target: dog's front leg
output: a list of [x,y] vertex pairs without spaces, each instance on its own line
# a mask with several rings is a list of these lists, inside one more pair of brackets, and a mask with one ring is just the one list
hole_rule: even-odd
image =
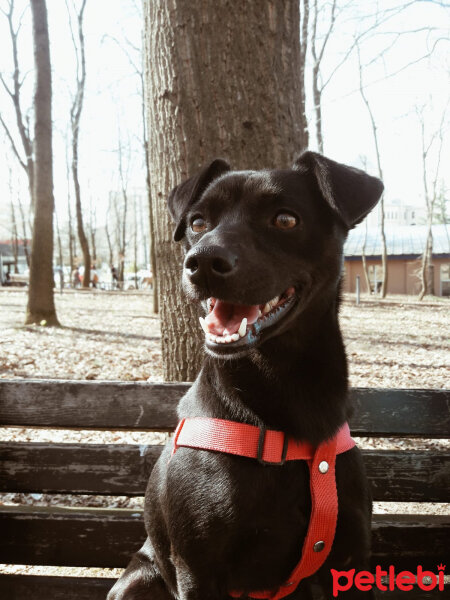
[[215,575],[210,571],[208,576],[203,576],[200,578],[196,578],[192,571],[182,558],[178,555],[173,555],[172,560],[176,570],[177,588],[177,594],[178,600],[230,600],[230,597],[217,582],[222,578]]
[[174,600],[168,589],[152,558],[152,547],[148,538],[138,553],[134,554],[128,566],[122,575],[115,584],[108,594],[107,600]]

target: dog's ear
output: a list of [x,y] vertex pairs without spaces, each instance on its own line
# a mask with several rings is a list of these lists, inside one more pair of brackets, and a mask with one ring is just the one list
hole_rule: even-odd
[[370,176],[361,170],[338,163],[314,152],[306,151],[295,162],[293,168],[303,173],[310,172],[314,177],[323,196],[330,206],[338,215],[348,229],[350,229],[363,220],[376,204],[380,198],[384,188],[383,183],[378,178]]
[[201,196],[211,182],[230,170],[230,165],[222,159],[215,159],[197,174],[174,188],[170,194],[168,200],[168,209],[170,214],[176,225],[176,229],[174,235],[174,241],[180,241],[184,236],[186,227],[185,216],[188,211],[192,206]]

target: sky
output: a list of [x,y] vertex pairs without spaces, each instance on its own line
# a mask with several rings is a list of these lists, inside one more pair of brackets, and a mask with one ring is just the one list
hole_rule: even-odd
[[[377,125],[387,202],[398,199],[407,204],[423,204],[423,192],[420,129],[417,111],[423,111],[427,140],[437,129],[450,96],[449,80],[450,68],[449,49],[450,3],[415,0],[402,13],[387,20],[377,32],[360,45],[365,87]],[[87,82],[81,125],[80,154],[81,187],[85,205],[95,207],[98,225],[104,219],[110,191],[118,188],[118,137],[122,138],[130,188],[145,188],[145,178],[141,142],[142,127],[138,79],[125,53],[125,48],[138,62],[139,58],[130,44],[139,47],[141,36],[140,0],[87,0],[85,19]],[[324,153],[338,161],[360,167],[365,166],[370,173],[378,174],[370,120],[360,94],[357,55],[354,51],[326,86],[323,97]],[[54,162],[55,201],[59,218],[63,222],[67,216],[66,144],[71,97],[75,83],[75,58],[64,0],[47,0],[53,74]],[[394,12],[400,0],[380,0],[376,2],[343,0],[337,4],[346,6],[339,14],[323,59],[323,75],[325,79],[341,60],[355,36],[373,22],[374,7]],[[27,0],[15,0],[17,18],[25,10],[19,40],[19,57],[22,73],[27,73],[23,89],[23,110],[30,110],[33,87],[33,56],[30,13]],[[12,185],[26,195],[26,180],[14,160],[7,140],[0,131],[0,213],[4,215],[9,211],[9,166],[12,170]],[[0,13],[0,70],[8,83],[12,72],[11,46],[5,17]],[[441,154],[441,177],[443,187],[450,188],[449,106],[444,124],[446,135]],[[0,114],[15,129],[10,97],[0,88]],[[308,112],[313,132],[313,110],[309,78],[307,82]],[[436,145],[430,151],[428,172],[433,175],[436,163]],[[319,35],[325,31],[327,11],[323,10],[319,23]],[[6,236],[4,217],[0,224],[0,239]],[[310,147],[315,150],[317,144],[312,133]],[[0,0],[0,8],[5,9],[9,0]],[[432,50],[431,57],[421,59]]]

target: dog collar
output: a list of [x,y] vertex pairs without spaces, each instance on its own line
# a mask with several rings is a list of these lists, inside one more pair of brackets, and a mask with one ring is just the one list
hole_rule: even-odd
[[281,432],[232,421],[210,418],[196,417],[183,419],[179,423],[174,435],[172,455],[180,447],[184,447],[221,452],[256,459],[263,465],[279,466],[290,460],[306,460],[310,471],[311,514],[300,560],[287,581],[274,591],[258,591],[247,593],[236,591],[229,592],[232,598],[247,597],[257,599],[278,600],[294,592],[301,580],[314,574],[322,565],[330,552],[334,538],[338,511],[338,502],[335,475],[335,467],[336,455],[347,451],[355,446],[347,422],[342,426],[334,437],[316,447],[309,443],[290,438]]

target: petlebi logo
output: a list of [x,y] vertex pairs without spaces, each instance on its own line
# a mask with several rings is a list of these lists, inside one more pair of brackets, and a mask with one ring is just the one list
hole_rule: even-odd
[[374,574],[368,571],[361,571],[357,572],[353,569],[346,571],[331,570],[333,582],[333,596],[337,597],[340,592],[347,591],[353,587],[353,586],[362,591],[370,591],[374,586],[381,591],[392,591],[396,589],[403,591],[411,591],[416,584],[421,590],[428,591],[434,590],[437,587],[439,591],[444,591],[444,577],[445,565],[441,564],[437,566],[437,574],[430,571],[424,571],[422,566],[418,565],[416,573],[404,570],[396,573],[394,565],[389,566],[388,570],[384,570],[377,564]]

